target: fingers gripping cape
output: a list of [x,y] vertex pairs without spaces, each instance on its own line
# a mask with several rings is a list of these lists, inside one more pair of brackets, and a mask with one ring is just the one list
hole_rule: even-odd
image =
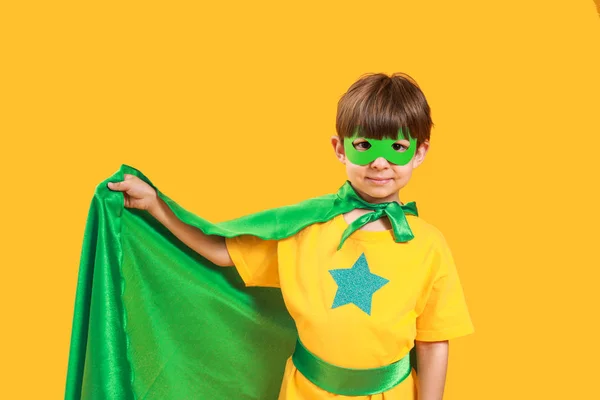
[[109,190],[106,183],[124,180],[124,174],[132,174],[149,183],[182,221],[199,228],[205,233],[227,237],[249,234],[268,240],[276,240],[291,236],[310,224],[326,221],[355,207],[341,204],[334,193],[292,205],[265,211],[223,223],[213,224],[185,210],[165,195],[140,171],[124,164],[115,174],[98,185],[91,203],[83,240],[75,303],[65,399],[197,399],[277,399],[286,359],[292,354],[296,338],[295,326],[285,307],[280,290],[271,288],[246,288],[235,268],[217,267],[188,247],[145,211],[124,208],[123,193]]

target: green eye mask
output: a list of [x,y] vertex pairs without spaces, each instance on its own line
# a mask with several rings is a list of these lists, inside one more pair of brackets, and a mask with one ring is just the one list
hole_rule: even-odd
[[[360,165],[366,165],[381,157],[385,158],[389,162],[398,165],[407,165],[416,153],[416,139],[409,137],[409,147],[406,149],[395,150],[393,146],[399,139],[384,139],[380,140],[361,137],[357,134],[344,140],[344,147],[346,155],[353,164]],[[354,147],[353,142],[358,139],[364,139],[368,145],[360,145],[366,147],[358,149]],[[400,129],[398,138],[406,138]]]

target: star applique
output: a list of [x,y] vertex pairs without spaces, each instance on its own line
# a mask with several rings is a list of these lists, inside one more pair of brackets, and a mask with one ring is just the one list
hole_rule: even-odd
[[389,282],[389,280],[371,273],[364,252],[357,260],[351,268],[347,269],[341,269],[329,270],[338,287],[332,307],[332,309],[351,303],[354,304],[367,314],[371,316],[371,307],[373,294],[382,287]]

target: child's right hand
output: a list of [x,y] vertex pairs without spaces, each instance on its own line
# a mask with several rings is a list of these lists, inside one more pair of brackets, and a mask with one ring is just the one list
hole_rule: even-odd
[[159,205],[158,197],[156,191],[147,183],[134,175],[128,174],[124,174],[124,180],[119,182],[109,182],[108,187],[110,190],[124,192],[124,204],[126,208],[134,208],[142,210],[146,210],[151,212],[156,209]]

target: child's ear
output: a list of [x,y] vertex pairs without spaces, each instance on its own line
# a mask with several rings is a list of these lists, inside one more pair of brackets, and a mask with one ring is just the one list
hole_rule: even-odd
[[418,166],[422,164],[429,149],[430,144],[428,140],[425,140],[419,147],[417,150],[413,159],[413,168],[417,168]]
[[335,154],[337,159],[344,164],[346,163],[345,149],[344,148],[342,140],[337,135],[331,137],[331,143],[334,149]]

